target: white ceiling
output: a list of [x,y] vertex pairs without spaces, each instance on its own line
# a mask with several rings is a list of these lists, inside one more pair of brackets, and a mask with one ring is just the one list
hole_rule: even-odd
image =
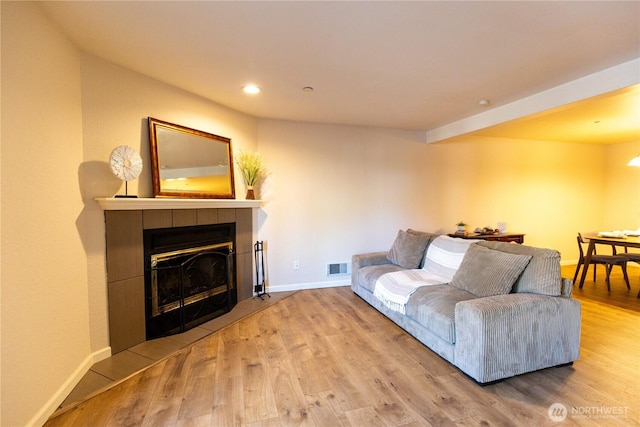
[[[429,130],[487,110],[478,104],[479,99],[490,99],[489,108],[500,106],[616,65],[640,57],[640,1],[455,2],[449,1],[329,2],[157,1],[125,2],[39,2],[41,9],[84,51],[256,117],[418,130]],[[240,91],[246,83],[255,83],[263,89],[259,95],[249,96]],[[302,90],[306,85],[315,88],[311,93]]]

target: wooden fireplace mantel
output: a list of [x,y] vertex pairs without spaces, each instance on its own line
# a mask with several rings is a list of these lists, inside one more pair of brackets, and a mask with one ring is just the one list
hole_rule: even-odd
[[96,198],[95,200],[99,203],[103,210],[143,210],[166,209],[191,209],[214,208],[261,208],[266,202],[262,200],[247,200],[225,199],[190,199],[186,198],[182,199],[176,198],[121,198],[113,197],[111,198]]

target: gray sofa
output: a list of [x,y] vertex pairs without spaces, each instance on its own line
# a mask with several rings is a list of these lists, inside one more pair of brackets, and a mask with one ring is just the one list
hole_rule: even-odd
[[483,384],[544,368],[571,363],[579,358],[581,316],[581,304],[571,298],[572,282],[560,276],[560,255],[557,251],[504,242],[460,239],[410,230],[401,230],[389,251],[356,255],[352,257],[352,291],[425,345],[479,383]]

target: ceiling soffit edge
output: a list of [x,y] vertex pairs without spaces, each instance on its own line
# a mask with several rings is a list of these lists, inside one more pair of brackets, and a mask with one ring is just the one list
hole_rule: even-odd
[[570,110],[570,104],[610,92],[638,84],[640,84],[640,57],[632,60],[539,93],[458,121],[426,131],[426,143],[440,142],[471,133],[514,120],[541,113],[548,110],[565,106]]

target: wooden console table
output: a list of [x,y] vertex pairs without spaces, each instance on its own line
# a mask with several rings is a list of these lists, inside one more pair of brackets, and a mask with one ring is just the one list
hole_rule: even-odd
[[511,233],[489,234],[470,233],[462,234],[452,233],[447,236],[468,239],[479,239],[493,241],[514,242],[520,244],[524,243],[524,234],[518,233]]

